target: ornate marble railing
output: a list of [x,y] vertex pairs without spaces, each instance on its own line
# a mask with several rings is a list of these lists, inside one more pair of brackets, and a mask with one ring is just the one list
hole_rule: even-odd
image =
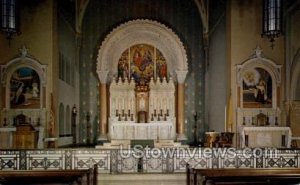
[[192,167],[201,168],[300,168],[300,152],[297,150],[278,150],[268,149],[264,150],[260,149],[239,149],[229,148],[225,149],[217,148],[205,148],[195,149],[189,148],[151,149],[141,150],[139,147],[132,150],[110,150],[88,149],[84,148],[80,149],[32,150],[0,150],[0,170],[36,170],[85,169],[89,168],[98,163],[99,173],[136,173],[140,172],[147,173],[185,173],[186,163],[189,163]]

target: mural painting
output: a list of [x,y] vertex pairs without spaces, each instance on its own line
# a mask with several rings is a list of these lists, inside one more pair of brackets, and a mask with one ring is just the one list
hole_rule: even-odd
[[145,44],[139,44],[132,46],[128,49],[122,53],[118,63],[118,78],[124,79],[125,77],[132,78],[138,83],[143,82],[149,82],[151,77],[158,78],[167,77],[167,64],[165,59],[160,51],[152,46]]
[[272,106],[272,80],[270,74],[265,70],[261,68],[253,68],[255,69],[247,70],[243,75],[243,107],[246,108],[271,108]]
[[167,79],[167,65],[166,61],[161,52],[157,49],[156,51],[157,55],[155,56],[157,56],[156,63],[156,76],[162,79],[162,78],[166,77]]
[[139,44],[141,45],[136,45],[131,47],[130,49],[131,53],[132,54],[130,59],[131,61],[131,75],[135,80],[136,82],[145,81],[149,81],[152,76],[153,78],[154,68],[153,58],[154,54],[154,49],[152,46],[144,44]]
[[13,109],[23,109],[28,108],[32,109],[36,108],[40,108],[40,80],[38,74],[32,69],[27,67],[23,67],[18,69],[12,74],[12,76],[10,82],[10,107]]
[[120,78],[124,79],[125,77],[130,78],[129,74],[129,70],[128,55],[129,51],[127,50],[123,52],[119,60],[118,65],[118,78]]

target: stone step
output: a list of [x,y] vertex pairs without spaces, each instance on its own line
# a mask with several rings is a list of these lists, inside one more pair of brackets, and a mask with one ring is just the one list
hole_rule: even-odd
[[99,174],[98,179],[98,185],[142,185],[140,184],[147,185],[179,185],[186,184],[186,175],[183,173],[166,174],[162,174],[158,173],[159,174]]

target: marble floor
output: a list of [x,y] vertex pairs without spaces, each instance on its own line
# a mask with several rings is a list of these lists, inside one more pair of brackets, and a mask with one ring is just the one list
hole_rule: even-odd
[[182,173],[178,174],[178,173],[174,174],[99,174],[98,179],[98,185],[185,185],[186,183],[186,174]]

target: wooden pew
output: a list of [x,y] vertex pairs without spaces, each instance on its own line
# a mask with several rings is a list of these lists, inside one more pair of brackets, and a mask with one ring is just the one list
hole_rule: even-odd
[[204,185],[209,184],[219,184],[217,185],[226,184],[242,185],[249,184],[260,184],[260,185],[264,184],[281,185],[296,184],[300,183],[300,169],[296,168],[286,169],[282,169],[278,168],[274,169],[241,169],[237,168],[231,169],[197,169],[191,168],[187,164],[187,185],[196,185],[200,184]]
[[0,171],[0,184],[3,185],[22,185],[27,184],[25,185],[38,184],[67,184],[90,185],[97,185],[97,165],[94,166],[94,167],[90,169],[74,170],[24,170],[4,171]]

